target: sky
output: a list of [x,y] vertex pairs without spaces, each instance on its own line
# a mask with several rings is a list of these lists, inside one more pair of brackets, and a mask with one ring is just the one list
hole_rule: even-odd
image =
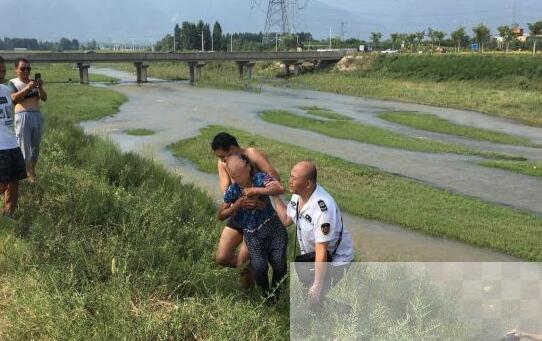
[[[268,0],[0,0],[0,12],[2,16],[0,23],[0,37],[32,37],[44,40],[57,40],[61,37],[75,38],[85,42],[94,39],[102,42],[123,41],[155,41],[171,31],[175,23],[202,19],[213,24],[215,20],[221,22],[224,32],[263,32]],[[296,14],[296,31],[311,31],[316,38],[327,38],[331,27],[332,35],[358,38],[368,40],[371,32],[382,32],[385,38],[396,31],[402,33],[419,31],[431,27],[448,33],[464,25],[468,33],[472,33],[471,28],[479,23],[485,23],[495,33],[498,26],[516,22],[527,29],[527,23],[542,20],[542,0],[347,0],[298,0],[299,5],[307,5]]]

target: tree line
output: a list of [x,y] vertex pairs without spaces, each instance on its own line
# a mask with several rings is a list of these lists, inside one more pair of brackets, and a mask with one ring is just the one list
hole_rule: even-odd
[[531,45],[535,54],[537,42],[542,35],[542,21],[527,24],[530,33],[526,42],[519,39],[520,29],[519,25],[501,25],[496,29],[500,39],[491,39],[491,29],[484,24],[480,23],[472,28],[472,36],[469,36],[465,27],[460,27],[449,34],[449,38],[445,38],[448,34],[430,27],[423,31],[408,33],[392,33],[387,41],[382,41],[382,34],[379,32],[371,32],[370,40],[374,48],[390,48],[394,50],[399,49],[405,51],[416,52],[425,49],[433,50],[437,47],[450,47],[458,51],[472,43],[476,43],[480,52],[484,52],[485,48],[500,49],[507,51],[511,49],[526,49]]
[[[246,32],[242,33],[223,33],[221,24],[218,21],[214,23],[211,31],[210,25],[201,20],[197,22],[184,22],[180,25],[176,24],[173,29],[173,34],[167,34],[155,44],[155,50],[160,51],[174,51],[178,52],[183,51],[227,51],[231,49],[238,51],[261,51],[275,46],[275,40],[276,34],[272,33],[266,38],[263,32],[255,33]],[[294,35],[278,35],[278,41],[281,49],[286,48],[294,48],[305,41],[311,41],[313,38],[311,34],[307,32],[301,32]]]
[[97,49],[98,45],[96,41],[94,40],[85,44],[81,44],[78,39],[69,39],[64,37],[57,41],[43,41],[33,38],[13,38],[5,37],[0,39],[0,50],[11,50],[17,48],[25,48],[29,50],[46,50],[53,51],[76,50],[82,49],[93,50]]

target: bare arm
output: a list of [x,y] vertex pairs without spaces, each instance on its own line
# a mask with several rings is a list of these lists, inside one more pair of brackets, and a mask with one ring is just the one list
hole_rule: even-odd
[[247,148],[246,153],[249,158],[254,165],[261,171],[266,173],[272,176],[280,182],[280,177],[278,173],[274,167],[270,164],[267,158],[264,153],[254,148]]
[[219,185],[221,193],[224,193],[227,188],[231,183],[230,177],[228,173],[227,172],[225,163],[218,160],[217,169],[218,167]]
[[314,286],[316,285],[322,287],[326,273],[327,252],[328,243],[316,243],[315,248],[315,261],[316,265],[315,270],[315,277],[313,285]]
[[292,224],[293,222],[291,218],[287,215],[287,209],[285,204],[280,197],[281,196],[273,196],[272,199],[274,203],[274,207],[277,214],[283,226],[288,226]]
[[280,195],[284,193],[284,189],[280,182],[275,180],[270,182],[264,187],[248,187],[243,190],[244,195],[248,197],[261,196],[269,195],[270,196],[275,196]]
[[13,103],[16,104],[22,101],[25,97],[27,95],[36,87],[36,83],[34,81],[30,81],[24,88],[19,91],[11,93],[11,98]]
[[327,249],[328,243],[316,243],[315,248],[315,272],[314,281],[312,286],[309,291],[309,296],[312,303],[319,303],[321,298],[321,294],[324,284],[324,280],[326,275],[327,269]]
[[226,203],[222,203],[218,211],[217,216],[219,220],[224,220],[229,217],[230,217],[236,212],[240,209],[243,203],[243,198],[241,198],[232,203],[233,204]]
[[38,80],[37,82],[37,86],[39,95],[39,97],[43,102],[47,101],[47,94],[44,89],[43,86],[43,82],[42,80]]

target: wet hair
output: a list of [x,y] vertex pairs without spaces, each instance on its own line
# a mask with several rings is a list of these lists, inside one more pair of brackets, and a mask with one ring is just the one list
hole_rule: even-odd
[[254,176],[256,172],[254,167],[247,156],[243,154],[235,154],[231,156],[230,157],[230,158],[234,158],[237,157],[247,165],[249,166],[249,172],[251,176]]
[[232,147],[239,147],[239,145],[235,137],[225,132],[219,132],[213,139],[211,143],[211,147],[213,151],[220,149],[224,150],[228,150]]
[[20,63],[22,62],[25,63],[30,64],[29,60],[25,58],[17,58],[15,62],[15,68],[18,68]]

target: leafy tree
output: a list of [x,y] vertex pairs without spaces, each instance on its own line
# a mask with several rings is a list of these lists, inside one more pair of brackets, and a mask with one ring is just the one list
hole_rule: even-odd
[[407,47],[409,47],[412,53],[414,52],[414,48],[416,44],[417,35],[414,33],[410,33],[412,34],[407,34],[404,36]]
[[59,49],[62,50],[70,50],[71,48],[71,44],[72,44],[70,40],[64,37],[60,39],[59,44]]
[[220,25],[218,21],[214,23],[212,35],[213,39],[213,49],[219,51],[223,50],[224,48],[223,38],[221,25]]
[[398,33],[391,33],[390,36],[392,44],[392,50],[395,50],[395,46],[398,42],[400,37],[400,34]]
[[[197,22],[196,28],[196,32],[195,36],[199,37],[198,38],[197,40],[198,42],[199,43],[195,43],[193,48],[201,50],[205,48],[205,23],[201,20]],[[203,45],[202,42],[202,38],[203,40]],[[203,39],[202,37],[203,35]]]
[[466,32],[464,27],[460,27],[455,31],[452,32],[451,35],[452,40],[457,49],[457,52],[459,52],[461,47],[462,42],[464,42],[468,39],[467,38]]
[[209,24],[207,23],[205,23],[203,32],[204,36],[204,50],[206,51],[210,51],[212,46],[212,35]]
[[443,32],[438,30],[432,30],[430,37],[432,43],[436,42],[440,48],[441,41],[445,38],[444,37],[447,35]]
[[506,52],[508,52],[510,44],[512,40],[513,36],[512,29],[510,26],[506,25],[502,25],[497,28],[498,31],[500,36],[503,40],[504,43],[506,47]]
[[379,44],[382,37],[382,33],[378,32],[371,32],[371,40],[373,44],[374,48],[376,48]]
[[473,32],[475,36],[475,39],[478,44],[480,44],[480,50],[482,54],[484,51],[484,44],[489,40],[490,36],[490,29],[486,26],[481,23],[473,28]]
[[174,51],[178,50],[182,50],[181,43],[180,45],[181,39],[181,29],[177,23],[174,28],[174,38],[173,36],[174,41],[173,46],[174,44]]
[[415,37],[416,43],[416,44],[417,50],[423,41],[425,36],[425,31],[415,32],[416,39]]
[[89,42],[88,41],[85,47],[86,50],[96,50],[98,48],[98,44],[97,44],[96,40],[93,40]]
[[528,23],[528,27],[530,31],[530,34],[532,38],[533,42],[533,55],[537,54],[536,53],[536,47],[537,41],[542,34],[542,21],[532,23]]

